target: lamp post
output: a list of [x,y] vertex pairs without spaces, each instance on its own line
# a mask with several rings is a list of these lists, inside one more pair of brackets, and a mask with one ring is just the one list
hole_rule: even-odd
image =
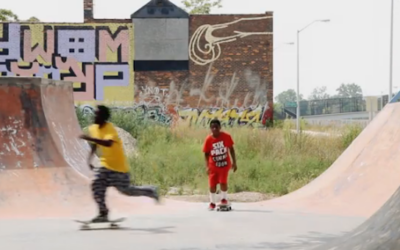
[[325,20],[316,20],[312,22],[303,28],[297,31],[297,100],[296,119],[296,126],[297,132],[299,135],[300,131],[300,95],[299,91],[300,75],[300,49],[300,41],[299,37],[300,33],[313,24],[317,22],[327,22],[331,21],[327,19]]
[[393,65],[393,32],[394,20],[393,22],[394,16],[394,0],[392,0],[391,3],[391,25],[390,42],[390,68],[389,85],[389,96],[388,100],[390,101],[392,97],[392,83],[393,75],[392,77]]

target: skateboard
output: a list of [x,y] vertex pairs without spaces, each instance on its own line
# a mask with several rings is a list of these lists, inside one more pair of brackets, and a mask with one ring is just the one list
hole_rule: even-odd
[[119,228],[118,222],[119,223],[125,220],[125,218],[121,217],[123,218],[113,219],[115,220],[110,220],[102,222],[93,222],[90,220],[87,221],[75,220],[75,222],[83,224],[81,227],[82,230],[86,230],[90,229],[90,224],[99,224],[110,223],[110,228],[114,229]]
[[219,204],[217,206],[217,211],[231,211],[232,209],[231,204],[229,203],[225,205]]

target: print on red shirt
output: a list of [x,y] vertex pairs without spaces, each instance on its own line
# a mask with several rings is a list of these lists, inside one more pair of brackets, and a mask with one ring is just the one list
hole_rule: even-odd
[[212,148],[210,155],[215,164],[216,167],[226,167],[228,164],[227,160],[228,156],[228,148],[224,146],[224,141],[218,141],[220,142],[213,143],[212,146],[213,150]]
[[204,143],[203,152],[207,152],[210,153],[209,162],[209,167],[214,167],[218,168],[227,167],[231,167],[231,162],[229,154],[229,148],[233,146],[233,141],[231,137],[228,133],[222,132],[221,132],[220,136],[217,137],[219,138],[215,138],[211,135],[209,135],[206,139]]

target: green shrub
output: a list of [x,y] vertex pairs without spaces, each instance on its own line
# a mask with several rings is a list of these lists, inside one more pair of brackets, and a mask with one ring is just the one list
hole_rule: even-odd
[[362,131],[363,129],[363,127],[358,124],[351,124],[345,126],[342,135],[342,143],[344,148],[347,148]]

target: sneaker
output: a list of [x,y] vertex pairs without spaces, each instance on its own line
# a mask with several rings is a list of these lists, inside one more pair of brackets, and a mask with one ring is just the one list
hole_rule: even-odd
[[216,204],[212,203],[210,203],[208,209],[211,211],[215,209],[216,208]]
[[97,223],[108,222],[108,215],[106,214],[101,214],[91,220],[92,223]]
[[222,199],[221,201],[221,205],[228,205],[228,201],[226,199]]

